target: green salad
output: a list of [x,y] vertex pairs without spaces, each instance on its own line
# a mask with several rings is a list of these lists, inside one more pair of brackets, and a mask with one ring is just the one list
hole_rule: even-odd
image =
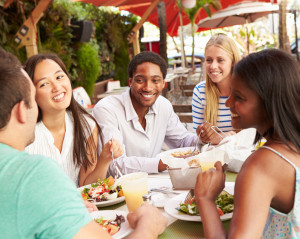
[[[220,215],[226,214],[234,211],[234,196],[223,190],[219,195],[215,201],[217,207]],[[176,208],[177,210],[186,214],[195,216],[199,215],[199,213],[195,200],[193,199],[190,204],[181,203],[179,208]]]

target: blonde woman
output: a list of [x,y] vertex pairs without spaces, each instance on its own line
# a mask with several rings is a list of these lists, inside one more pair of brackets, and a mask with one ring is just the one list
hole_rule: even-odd
[[205,59],[206,81],[199,82],[194,89],[193,98],[192,100],[193,126],[199,135],[201,131],[200,138],[203,143],[208,143],[217,144],[223,139],[216,132],[211,129],[212,125],[217,127],[228,135],[235,134],[235,131],[231,124],[231,116],[230,109],[224,105],[230,94],[230,87],[232,71],[233,67],[241,58],[239,50],[233,40],[224,34],[217,34],[212,36],[206,45],[205,52]]

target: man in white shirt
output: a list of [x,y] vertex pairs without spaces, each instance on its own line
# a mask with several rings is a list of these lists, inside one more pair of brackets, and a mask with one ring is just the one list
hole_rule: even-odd
[[[171,103],[165,98],[160,95],[164,87],[167,68],[165,61],[158,54],[151,52],[142,52],[133,58],[128,67],[129,83],[130,89],[122,94],[114,96],[108,96],[97,103],[93,110],[93,115],[99,124],[103,134],[104,143],[113,137],[123,143],[124,147],[125,155],[117,159],[118,164],[124,174],[139,171],[144,171],[150,173],[154,173],[165,170],[166,166],[156,155],[160,153],[164,142],[171,148],[177,148],[195,145],[197,138],[196,134],[188,132],[175,113]],[[112,163],[109,169],[109,173],[113,175],[115,172]]]

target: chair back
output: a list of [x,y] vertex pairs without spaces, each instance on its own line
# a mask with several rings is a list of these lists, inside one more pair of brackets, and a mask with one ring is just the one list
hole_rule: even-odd
[[77,87],[73,89],[73,95],[75,99],[79,104],[85,108],[88,108],[91,104],[91,102],[90,98],[87,93],[83,87]]

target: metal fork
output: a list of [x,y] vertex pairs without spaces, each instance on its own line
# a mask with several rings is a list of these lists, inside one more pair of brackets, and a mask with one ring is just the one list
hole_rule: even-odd
[[[201,149],[201,145],[204,145],[204,143],[199,143],[201,134],[202,133],[200,130],[200,132],[197,139],[195,147],[192,152],[191,154],[184,156],[186,157],[193,156],[194,153],[197,149],[198,147],[199,153]],[[215,132],[223,139],[224,137],[219,134],[214,128],[217,128],[221,133],[225,135],[217,126],[211,126],[210,128]],[[206,122],[208,121],[204,121],[204,124],[208,123]],[[209,145],[210,147],[210,143],[209,141]]]
[[201,132],[200,133],[197,139],[195,146],[193,150],[190,154],[183,156],[173,156],[176,158],[187,158],[191,156],[194,156],[194,154],[198,148],[200,154],[201,149],[201,145],[203,144],[199,144]]
[[[118,166],[114,157],[113,150],[111,151],[113,162],[113,163],[115,170],[115,177],[116,179],[122,176],[123,176],[123,175],[120,170]],[[113,144],[113,137],[111,139]]]
[[[222,138],[222,140],[226,137],[225,133],[219,128],[216,126],[211,126],[211,129]],[[208,143],[208,149],[205,151],[209,151],[213,149],[223,145],[224,144],[228,142],[228,139],[227,141],[225,140],[224,142],[217,144],[219,145],[214,145],[214,147],[212,148],[210,148],[211,144],[211,142]],[[222,136],[223,135],[225,136]]]
[[[201,130],[200,132],[197,139],[195,147],[192,152],[193,153],[188,154],[190,155],[185,155],[185,158],[189,157],[194,155],[194,152],[198,149],[200,153],[201,147],[201,145],[204,145],[204,143],[199,143],[201,134]],[[227,136],[224,133],[219,127],[215,126],[211,126],[210,128],[223,139],[225,139],[223,138]],[[209,141],[208,145],[209,147],[211,143]],[[207,121],[206,121],[203,123],[207,123]],[[220,135],[222,134],[225,136]]]
[[181,192],[171,191],[166,190],[157,188],[153,188],[149,191],[154,192],[159,192],[167,194],[181,194]]
[[[211,126],[210,128],[223,139],[225,139],[223,138],[227,136],[224,134],[224,133],[219,127],[215,126]],[[220,135],[222,134],[225,136]]]
[[194,189],[190,189],[188,193],[185,198],[184,203],[186,204],[190,204],[194,196]]
[[200,139],[201,131],[197,138],[197,140],[195,146],[195,147],[190,155],[186,155],[189,156],[193,156],[194,153],[197,149],[200,150],[200,147],[198,147]]

